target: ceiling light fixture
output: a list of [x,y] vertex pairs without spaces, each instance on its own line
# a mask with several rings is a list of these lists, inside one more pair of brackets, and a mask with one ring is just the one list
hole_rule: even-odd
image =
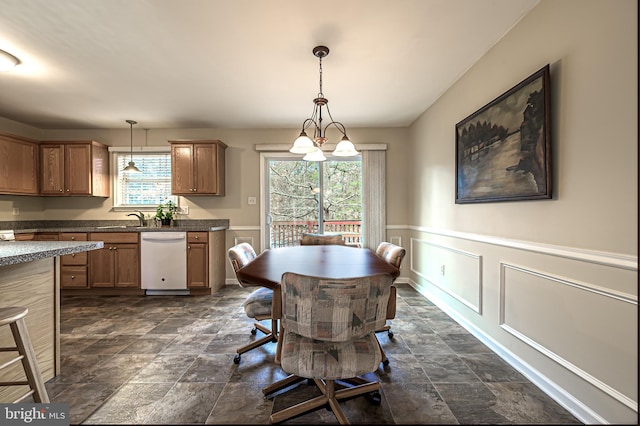
[[[314,106],[312,115],[303,122],[302,129],[300,134],[289,151],[296,154],[306,154],[302,159],[308,161],[322,161],[327,160],[322,151],[322,147],[327,140],[326,133],[327,129],[332,125],[338,129],[343,135],[341,140],[337,145],[331,155],[344,157],[351,156],[355,156],[359,154],[352,143],[347,136],[345,126],[341,123],[333,120],[328,105],[328,99],[325,98],[322,89],[322,59],[329,54],[329,49],[325,46],[317,46],[313,49],[313,53],[319,60],[319,92],[317,97],[313,100]],[[322,122],[323,107],[326,107],[327,114],[331,121],[323,129]],[[306,130],[313,124],[313,140],[307,135]]]
[[133,120],[126,120],[126,122],[130,124],[130,135],[131,147],[130,160],[128,164],[123,170],[123,172],[128,173],[141,173],[141,171],[136,167],[134,162],[133,161],[133,139],[132,128],[134,124],[137,124],[137,122]]
[[4,72],[12,70],[15,67],[20,63],[19,59],[11,54],[5,51],[0,49],[0,72]]

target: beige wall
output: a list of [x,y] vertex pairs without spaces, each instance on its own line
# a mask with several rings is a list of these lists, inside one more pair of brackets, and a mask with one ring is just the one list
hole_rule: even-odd
[[[586,422],[637,423],[637,125],[638,115],[637,104],[637,3],[632,0],[543,0],[411,126],[409,169],[409,222],[412,228],[409,260],[410,282],[524,372]],[[455,205],[455,124],[547,64],[551,65],[552,126],[554,197],[550,200]]]

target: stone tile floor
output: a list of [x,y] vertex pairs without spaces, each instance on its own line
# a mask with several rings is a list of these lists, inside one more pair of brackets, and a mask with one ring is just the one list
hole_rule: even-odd
[[[239,365],[233,363],[235,349],[256,338],[249,333],[253,322],[244,315],[242,303],[249,291],[231,284],[210,296],[187,297],[183,296],[107,297],[63,296],[61,304],[61,374],[46,384],[52,402],[69,403],[71,424],[268,424],[271,413],[319,394],[318,388],[304,381],[269,398],[264,398],[261,388],[287,376],[273,361],[275,342],[243,354]],[[578,420],[547,396],[409,285],[398,284],[397,318],[392,321],[393,339],[384,333],[377,334],[391,362],[365,377],[381,383],[381,403],[377,406],[368,397],[359,397],[341,403],[351,423],[379,424],[581,424]],[[321,409],[290,420],[284,424],[337,424],[331,410]]]

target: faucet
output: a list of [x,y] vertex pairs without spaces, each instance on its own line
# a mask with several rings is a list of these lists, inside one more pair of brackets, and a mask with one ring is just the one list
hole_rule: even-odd
[[137,210],[135,211],[138,213],[133,213],[126,215],[129,216],[134,216],[138,218],[139,222],[139,226],[141,227],[145,226],[144,215],[143,213]]

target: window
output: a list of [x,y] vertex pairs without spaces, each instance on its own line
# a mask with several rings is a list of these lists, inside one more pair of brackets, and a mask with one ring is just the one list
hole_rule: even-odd
[[179,197],[171,195],[171,152],[138,152],[133,155],[133,160],[142,173],[126,173],[122,171],[131,160],[131,154],[124,152],[114,152],[114,162],[116,169],[114,173],[114,210],[130,210],[134,208],[155,207],[170,200],[177,204]]

